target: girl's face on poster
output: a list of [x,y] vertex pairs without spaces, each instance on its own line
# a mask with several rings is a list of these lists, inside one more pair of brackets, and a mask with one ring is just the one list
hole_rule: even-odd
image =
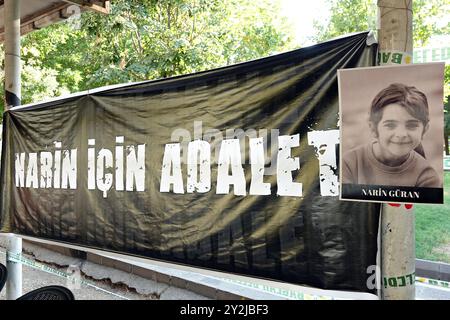
[[406,158],[412,150],[413,150],[419,145],[428,126],[424,127],[423,122],[414,117],[402,106],[394,103],[388,105],[383,108],[383,114],[381,120],[377,125],[376,132],[371,124],[372,130],[378,141],[379,147],[377,148],[380,153],[381,159],[379,160],[393,161]]

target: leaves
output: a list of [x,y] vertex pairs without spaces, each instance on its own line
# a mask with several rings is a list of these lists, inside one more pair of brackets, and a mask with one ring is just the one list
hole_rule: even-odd
[[450,0],[413,0],[413,38],[415,47],[422,47],[426,46],[431,36],[434,35],[450,34],[450,21],[448,16],[450,12]]

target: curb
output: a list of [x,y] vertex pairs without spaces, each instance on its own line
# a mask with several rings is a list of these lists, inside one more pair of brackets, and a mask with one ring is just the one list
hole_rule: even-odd
[[445,281],[450,282],[450,264],[445,263],[441,262],[435,262],[427,260],[416,259],[416,275],[422,277]]

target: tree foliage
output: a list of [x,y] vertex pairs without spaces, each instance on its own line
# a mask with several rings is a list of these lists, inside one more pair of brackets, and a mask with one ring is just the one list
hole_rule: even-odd
[[[326,22],[315,22],[315,28],[317,32],[315,40],[319,42],[350,33],[376,29],[377,1],[373,0],[326,0],[329,2],[331,14],[330,20]],[[450,22],[449,18],[450,8],[450,0],[413,0],[413,37],[414,47],[423,47],[427,45],[432,35],[446,35],[450,34]],[[444,134],[446,141],[446,152],[449,153],[448,138],[450,135],[450,66],[447,65],[445,69],[444,89],[445,130]]]
[[[327,0],[330,7],[331,16],[329,21],[323,22],[315,21],[315,28],[317,32],[315,40],[319,42],[349,33],[370,30],[376,30],[377,4],[377,0]],[[422,47],[426,45],[432,35],[450,34],[450,22],[448,18],[450,10],[450,0],[413,0],[413,35],[414,47]]]
[[293,36],[285,21],[276,14],[280,11],[278,1],[264,0],[257,1],[249,0],[114,0],[111,5],[111,14],[105,15],[87,12],[82,14],[79,24],[80,28],[73,28],[79,23],[59,23],[29,34],[22,38],[22,60],[23,64],[22,85],[22,104],[29,103],[71,92],[81,91],[100,86],[160,78],[201,71],[253,59],[291,49],[293,45]]
[[327,0],[331,13],[329,21],[315,21],[314,26],[317,31],[314,39],[316,42],[320,42],[343,35],[355,32],[359,32],[376,29],[376,24],[377,6],[375,1],[371,0]]

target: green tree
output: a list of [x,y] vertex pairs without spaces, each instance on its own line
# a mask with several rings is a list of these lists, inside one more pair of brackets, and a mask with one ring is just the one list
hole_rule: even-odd
[[102,15],[86,12],[81,16],[81,28],[75,30],[72,24],[66,22],[53,25],[22,37],[22,57],[24,68],[22,79],[22,103],[34,102],[68,92],[76,92],[106,85],[161,78],[196,72],[258,58],[291,49],[293,45],[293,36],[285,21],[279,18],[280,7],[278,1],[262,0],[258,1],[250,0],[116,0],[111,2],[111,15]]

